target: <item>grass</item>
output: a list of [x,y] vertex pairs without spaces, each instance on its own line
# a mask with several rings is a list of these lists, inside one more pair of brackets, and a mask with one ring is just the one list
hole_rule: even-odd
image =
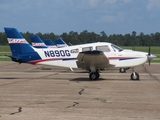
[[[151,61],[155,63],[160,63],[160,47],[158,46],[151,46],[150,48],[150,52],[158,57],[154,59]],[[149,47],[147,46],[135,46],[134,49],[137,51],[149,52],[147,51],[149,51]],[[124,49],[133,49],[133,48],[132,46],[120,46]]]
[[7,54],[11,54],[10,47],[6,45],[7,46],[0,46],[0,61],[10,61],[12,60],[8,57],[4,55]]
[[10,47],[7,45],[3,46],[0,46],[0,53],[6,52],[10,52]]
[[[151,47],[150,48],[150,50],[152,54],[160,54],[160,47],[158,46],[153,46]],[[149,48],[149,47],[147,46],[137,46],[133,47],[135,48],[136,51],[139,51],[148,52]],[[122,46],[123,49],[131,49],[134,48],[130,46]]]
[[[0,46],[0,61],[10,61],[12,60],[8,57],[4,55],[6,54],[11,54],[10,48],[7,44],[6,46]],[[154,54],[158,57],[154,59],[153,58],[152,62],[159,63],[160,63],[160,47],[158,46],[152,46],[150,49],[152,54]],[[149,48],[150,47],[144,46],[135,46],[135,50],[138,51],[148,52]],[[124,49],[131,49],[134,47],[130,46],[120,46]]]

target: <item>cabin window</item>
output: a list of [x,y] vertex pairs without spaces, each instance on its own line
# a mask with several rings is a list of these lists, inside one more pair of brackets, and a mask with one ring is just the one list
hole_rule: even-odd
[[82,48],[82,51],[92,51],[94,49],[91,47],[86,47]]
[[97,50],[105,52],[110,52],[110,47],[109,49],[108,45],[104,45],[106,46],[97,46],[96,49]]
[[80,51],[77,49],[73,49],[69,52],[74,53],[78,53]]
[[117,52],[123,51],[123,49],[113,44],[111,45],[114,51]]

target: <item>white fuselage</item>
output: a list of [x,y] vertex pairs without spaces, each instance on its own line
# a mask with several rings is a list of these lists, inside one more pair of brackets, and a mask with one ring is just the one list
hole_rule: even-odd
[[42,59],[41,61],[35,61],[34,64],[52,65],[57,66],[69,67],[73,68],[77,68],[77,64],[76,63],[77,59],[76,59],[79,53],[80,52],[92,50],[98,50],[102,51],[109,60],[110,64],[114,65],[114,67],[125,68],[130,67],[134,67],[142,64],[146,62],[148,58],[147,57],[147,53],[143,52],[128,50],[123,50],[117,46],[111,43],[101,42],[96,42],[98,43],[94,43],[79,45],[71,46],[60,48],[48,48],[38,49],[34,48],[35,51],[38,52],[38,53]]

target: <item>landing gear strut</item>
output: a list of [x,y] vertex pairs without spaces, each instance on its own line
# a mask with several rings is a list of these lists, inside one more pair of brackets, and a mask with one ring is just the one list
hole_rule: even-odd
[[136,73],[132,67],[132,71],[133,71],[131,75],[131,80],[139,80],[139,74],[137,72]]

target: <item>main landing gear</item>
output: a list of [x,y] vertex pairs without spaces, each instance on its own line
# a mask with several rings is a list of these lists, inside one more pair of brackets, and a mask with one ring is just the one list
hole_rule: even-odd
[[91,66],[89,70],[89,76],[90,80],[98,80],[100,75],[99,72],[100,71],[93,66]]
[[89,75],[90,80],[95,80],[99,79],[100,74],[99,74],[98,70],[97,72],[90,72]]
[[127,70],[131,68],[120,68],[119,71],[119,73],[126,73]]

